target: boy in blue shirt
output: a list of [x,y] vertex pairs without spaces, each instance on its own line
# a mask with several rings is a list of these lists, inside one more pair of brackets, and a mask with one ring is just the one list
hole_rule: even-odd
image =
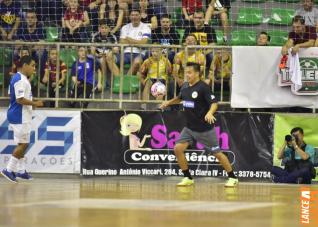
[[[102,75],[100,65],[96,59],[90,58],[87,55],[87,51],[86,47],[79,47],[78,52],[79,57],[77,61],[73,63],[71,72],[72,80],[74,85],[71,91],[71,98],[79,98],[81,97],[86,98],[90,98],[92,94],[93,90],[97,86],[98,91],[102,91]],[[83,102],[83,108],[87,108],[89,102]],[[72,102],[70,107],[75,107],[76,102]],[[95,77],[95,73],[97,73],[97,78]],[[85,96],[84,94],[85,91]]]

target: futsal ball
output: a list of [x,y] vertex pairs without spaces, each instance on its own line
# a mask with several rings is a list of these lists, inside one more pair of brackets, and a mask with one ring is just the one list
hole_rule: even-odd
[[157,81],[159,82],[155,82],[151,87],[151,94],[155,97],[157,97],[161,95],[165,95],[166,93],[166,88],[165,84],[161,83],[163,82]]

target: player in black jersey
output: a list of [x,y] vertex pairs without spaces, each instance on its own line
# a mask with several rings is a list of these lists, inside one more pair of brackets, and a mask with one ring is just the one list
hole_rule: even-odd
[[183,129],[179,138],[176,142],[174,149],[174,152],[177,158],[179,166],[183,170],[184,177],[181,182],[176,185],[179,186],[189,186],[194,184],[194,182],[188,168],[188,164],[184,154],[189,145],[196,141],[197,141],[204,145],[205,150],[212,153],[219,161],[228,174],[229,178],[224,187],[234,187],[238,184],[238,180],[234,174],[232,167],[226,155],[223,154],[219,146],[214,127],[214,123],[216,119],[214,115],[218,107],[217,102],[208,85],[200,80],[200,65],[192,62],[188,62],[185,69],[185,77],[187,81],[183,86],[178,96],[162,103],[160,107],[162,109],[174,104],[179,104],[182,100],[187,123]]

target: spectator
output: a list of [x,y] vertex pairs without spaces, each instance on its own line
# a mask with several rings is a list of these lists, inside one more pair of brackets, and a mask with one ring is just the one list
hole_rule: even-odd
[[[204,24],[204,13],[201,9],[197,11],[196,10],[193,16],[193,23],[191,23],[189,27],[185,30],[185,36],[186,38],[189,34],[193,34],[195,35],[199,45],[205,46],[209,45],[210,46],[214,46],[216,43],[216,34],[214,29],[210,26]],[[207,59],[207,67],[210,67],[211,62],[213,57],[211,48],[210,50],[205,49],[205,51]]]
[[[170,75],[172,69],[171,64],[167,58],[162,55],[162,51],[161,48],[157,48],[155,47],[151,49],[151,56],[147,59],[144,62],[141,67],[140,72],[140,80],[142,84],[144,87],[143,89],[142,100],[149,100],[150,89],[151,89],[152,84],[158,81],[162,82],[163,84],[167,84],[168,79],[168,75]],[[155,98],[157,99],[155,100],[162,100],[164,96],[159,96]],[[143,104],[142,108],[146,109],[144,104]]]
[[78,4],[78,0],[69,0],[69,6],[66,11],[64,15],[64,27],[62,36],[62,40],[66,42],[82,42],[83,38],[83,34],[85,30],[85,27],[90,23],[88,15],[86,11],[81,10]]
[[4,40],[10,41],[15,39],[17,30],[19,28],[20,24],[21,13],[22,13],[20,4],[18,1],[8,0],[3,0],[0,4],[0,25],[1,39]]
[[43,27],[42,23],[38,22],[37,16],[35,10],[33,9],[31,9],[27,11],[26,16],[26,23],[22,23],[22,25],[18,30],[17,35],[18,33],[18,38],[23,41],[28,41],[33,42],[44,41],[46,37],[46,32],[43,28]]
[[305,25],[308,26],[315,27],[317,31],[318,23],[318,9],[314,7],[314,1],[312,0],[303,0],[303,7],[297,10],[296,11],[295,15],[298,15],[303,17],[305,21]]
[[[174,92],[175,90],[177,95],[178,94],[184,82],[184,69],[186,65],[187,62],[193,62],[197,63],[201,65],[201,75],[203,75],[204,68],[205,64],[205,57],[202,51],[194,49],[195,48],[189,48],[186,55],[185,50],[183,50],[176,54],[174,62],[173,71],[172,75],[173,75],[175,81],[171,81],[168,86],[168,99],[170,99],[174,97]],[[198,42],[195,35],[194,34],[190,34],[186,37],[185,44],[187,46],[192,45],[196,45],[199,43]],[[205,78],[200,78],[203,79]]]
[[292,47],[292,53],[293,55],[297,53],[298,53],[300,48],[306,48],[314,46],[315,40],[317,39],[316,30],[314,27],[308,26],[305,25],[305,19],[298,15],[293,18],[293,31],[289,33],[288,40],[284,46],[282,48],[282,55],[284,55],[288,54],[288,49]]
[[149,26],[153,30],[158,28],[158,19],[154,11],[154,7],[149,7],[149,3],[148,0],[140,0],[139,3],[141,17],[141,21]]
[[270,42],[270,37],[267,32],[263,31],[258,35],[257,42],[257,46],[268,46]]
[[[174,45],[178,45],[179,43],[179,38],[175,30],[171,25],[171,21],[169,15],[166,14],[161,17],[160,22],[160,27],[155,30],[153,36],[152,34],[152,39],[154,43],[158,43],[161,45],[165,46]],[[170,49],[165,49],[163,50],[166,54],[167,53],[169,61],[172,63],[175,55],[174,51]]]
[[[59,59],[58,58],[58,54],[56,48],[51,48],[49,52],[49,58],[45,65],[45,72],[43,77],[42,82],[48,86],[48,93],[50,98],[55,98],[56,96],[56,89],[60,89],[60,88],[64,87],[67,71],[67,67],[63,61]],[[57,61],[59,61],[59,80],[57,80],[57,65]],[[54,101],[50,101],[50,107],[55,107],[55,103]]]
[[129,20],[130,12],[132,8],[132,6],[133,0],[118,0],[118,2],[119,8],[123,10],[124,12],[124,19],[125,23],[127,22],[128,24]]
[[[103,46],[95,48],[96,47],[91,47],[92,53],[99,59],[101,66],[103,78],[108,68],[110,71],[112,76],[113,75],[118,76],[119,74],[119,70],[118,66],[120,62],[119,49],[119,47],[112,47],[114,48],[106,47],[101,47]],[[116,36],[111,33],[111,28],[107,25],[106,20],[100,20],[99,25],[99,32],[94,34],[92,38],[92,42],[95,43],[113,44],[117,44],[117,40]]]
[[[78,60],[73,63],[71,73],[72,80],[74,85],[70,96],[72,98],[81,98],[79,97],[90,98],[94,88],[97,84],[97,88],[100,92],[102,89],[102,75],[98,61],[95,61],[95,59],[89,58],[87,55],[87,51],[86,47],[79,47],[78,52]],[[87,108],[89,102],[83,102],[80,107]],[[77,103],[73,102],[69,105],[72,107],[75,107]],[[95,73],[97,74],[97,78],[95,77]]]
[[100,7],[100,19],[107,19],[107,23],[108,25],[111,29],[110,33],[116,35],[118,38],[119,36],[119,32],[122,26],[124,17],[124,11],[121,9],[119,9],[119,5],[118,5],[116,0],[108,0],[107,3],[103,2]]
[[200,10],[202,10],[202,0],[182,0],[182,14],[184,19],[188,21],[194,20],[193,19],[195,11]]
[[[227,42],[229,34],[229,30],[228,13],[231,7],[230,0],[212,0],[207,0],[207,3],[208,7],[206,12],[205,23],[207,25],[208,25],[211,18],[214,17],[213,19],[215,19],[217,18],[221,20],[221,22],[223,29],[224,33],[224,37],[223,38],[225,42]],[[209,5],[208,3],[210,1]]]
[[[139,9],[133,9],[130,13],[130,17],[131,23],[124,26],[121,30],[120,43],[125,44],[129,44],[133,46],[135,44],[147,44],[151,36],[151,29],[145,24],[141,22],[141,17]],[[129,69],[128,74],[134,74],[138,72],[139,68],[142,63],[144,55],[140,49],[136,47],[127,47],[124,51],[124,64],[132,64],[131,68]]]
[[224,95],[224,91],[230,92],[228,91],[230,91],[231,84],[232,66],[232,57],[230,52],[226,50],[218,50],[214,56],[210,67],[208,78],[205,82],[210,85],[213,85],[214,91],[223,91],[223,97]]
[[312,145],[306,144],[304,140],[304,133],[303,128],[297,127],[292,129],[290,135],[286,135],[282,146],[279,150],[278,155],[278,159],[284,159],[285,165],[285,169],[278,167],[274,166],[272,170],[273,177],[273,181],[277,183],[299,183],[310,184],[312,178],[315,178],[316,174],[313,166],[315,158],[315,151]]
[[79,4],[82,10],[87,12],[91,27],[93,32],[97,32],[98,30],[99,9],[99,7],[102,2],[102,0],[79,0]]

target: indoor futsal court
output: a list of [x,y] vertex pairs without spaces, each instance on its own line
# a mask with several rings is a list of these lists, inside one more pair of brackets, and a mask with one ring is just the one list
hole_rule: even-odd
[[[137,177],[110,177],[82,178],[65,175],[48,175],[34,174],[35,179],[31,182],[19,183],[18,185],[10,184],[4,179],[0,177],[0,226],[6,227],[13,226],[41,226],[52,227],[61,226],[65,227],[80,226],[120,226],[124,227],[129,226],[139,227],[154,226],[216,226],[220,227],[241,226],[275,227],[292,226],[300,226],[300,191],[301,185],[273,184],[269,182],[241,182],[237,188],[224,188],[224,180],[219,178],[196,178],[196,184],[191,187],[176,187],[175,183],[180,179],[176,177],[157,178]],[[317,184],[309,186],[311,191],[318,190]]]

